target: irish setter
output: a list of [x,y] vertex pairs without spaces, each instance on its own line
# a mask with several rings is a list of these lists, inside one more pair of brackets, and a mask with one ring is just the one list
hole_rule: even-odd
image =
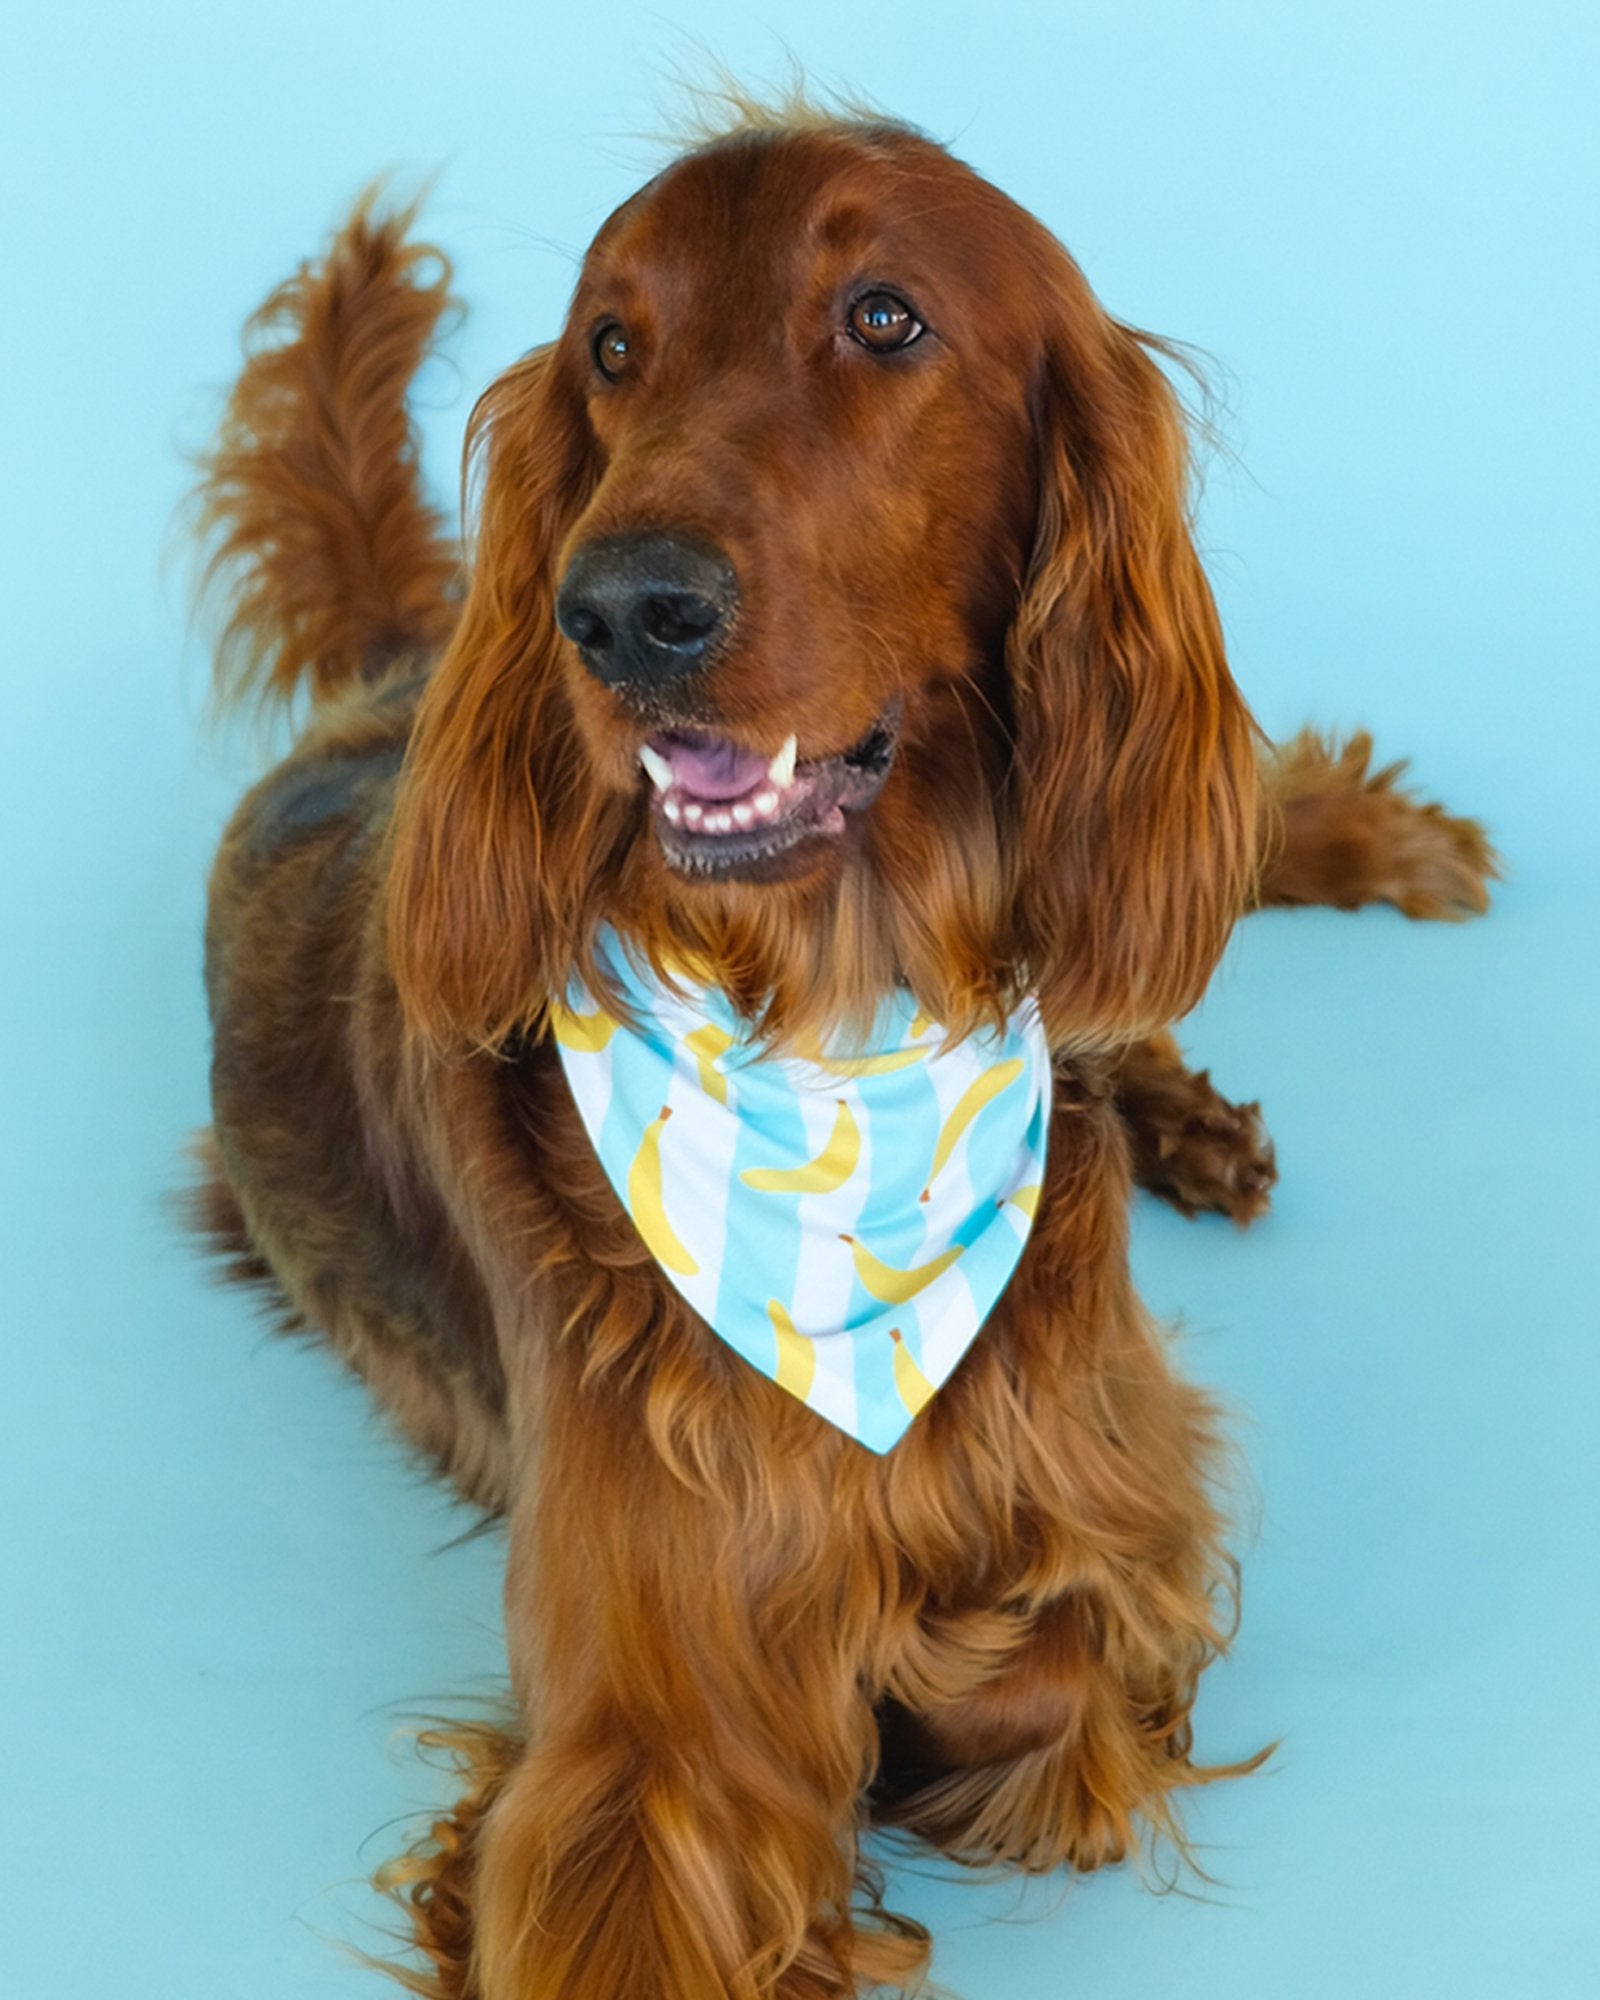
[[[445,260],[371,200],[264,308],[203,487],[214,558],[232,593],[218,669],[224,693],[313,697],[294,750],[244,801],[220,848],[207,937],[215,1118],[199,1205],[215,1242],[362,1376],[405,1440],[509,1531],[506,1613],[516,1724],[460,1733],[468,1795],[393,1871],[429,1967],[411,1985],[459,2000],[815,2000],[916,1983],[929,1955],[921,1927],[885,1911],[858,1842],[869,1822],[909,1829],[960,1859],[1091,1870],[1178,1826],[1177,1796],[1228,1769],[1192,1759],[1191,1703],[1234,1618],[1213,1405],[1178,1377],[1128,1278],[1130,1186],[1248,1221],[1275,1171],[1256,1117],[1184,1069],[1168,1026],[1198,1000],[1237,916],[1254,903],[1391,901],[1418,917],[1480,910],[1492,861],[1480,831],[1369,772],[1366,739],[1265,749],[1233,681],[1186,515],[1186,432],[1157,341],[1110,318],[1047,228],[937,145],[888,121],[754,113],[684,154],[608,219],[584,260],[566,327],[489,387],[470,425],[480,489],[470,562],[420,498],[405,389],[449,301]],[[903,995],[954,1051],[1033,1012],[1054,1059],[1047,1170],[1017,1266],[964,1358],[891,1450],[869,1449],[711,1331],[636,1227],[577,1109],[551,1019],[579,991],[618,1020],[617,949],[663,992],[689,974],[747,1028],[752,1060],[869,1044],[881,1008]]]

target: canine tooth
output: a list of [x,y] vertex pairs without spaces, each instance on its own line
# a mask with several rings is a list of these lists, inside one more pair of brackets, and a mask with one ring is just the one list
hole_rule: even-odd
[[662,801],[662,810],[666,818],[673,823],[679,822],[683,815],[683,809],[679,799],[670,795]]
[[661,791],[666,791],[674,781],[673,769],[669,760],[647,744],[639,748],[639,760],[655,787]]
[[748,803],[741,801],[731,808],[732,817],[739,827],[746,828],[750,825],[754,816],[752,808]]
[[755,794],[751,802],[755,811],[764,816],[770,816],[776,811],[779,801],[777,792],[768,788],[764,788]]
[[780,751],[769,763],[769,775],[773,783],[780,791],[787,788],[793,779],[797,756],[797,737],[791,734]]
[[698,826],[702,820],[705,809],[697,802],[691,800],[683,806],[683,817],[692,826]]

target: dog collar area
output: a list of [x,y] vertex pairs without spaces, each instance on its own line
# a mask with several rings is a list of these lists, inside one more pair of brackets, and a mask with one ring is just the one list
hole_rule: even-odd
[[1003,1028],[954,1041],[902,991],[886,1002],[865,1045],[775,1052],[760,1045],[716,988],[664,982],[640,968],[612,935],[601,948],[632,1019],[616,1019],[577,981],[551,1015],[554,1037],[577,1108],[607,1176],[657,1265],[700,1318],[750,1365],[876,1453],[889,1451],[959,1364],[1010,1280],[1030,1232],[1044,1175],[1052,1069],[1036,1007],[1026,1001]]

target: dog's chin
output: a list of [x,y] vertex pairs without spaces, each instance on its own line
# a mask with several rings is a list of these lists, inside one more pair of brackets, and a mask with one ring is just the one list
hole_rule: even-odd
[[899,706],[880,717],[860,739],[842,751],[801,758],[794,737],[770,759],[709,731],[688,728],[657,731],[639,750],[652,788],[650,822],[663,859],[677,877],[700,882],[777,883],[807,878],[838,851],[854,819],[874,802],[893,764],[898,740]]

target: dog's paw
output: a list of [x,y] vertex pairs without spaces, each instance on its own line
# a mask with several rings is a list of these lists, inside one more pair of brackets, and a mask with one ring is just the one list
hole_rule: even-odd
[[1255,901],[1266,906],[1324,905],[1347,910],[1385,901],[1415,920],[1460,920],[1488,910],[1488,884],[1501,876],[1500,864],[1482,825],[1470,818],[1450,814],[1438,803],[1420,798],[1403,783],[1407,768],[1404,759],[1373,769],[1371,734],[1359,730],[1343,741],[1309,729],[1271,752],[1263,771],[1268,826]]
[[1182,1092],[1166,1091],[1158,1101],[1145,1100],[1131,1129],[1137,1182],[1189,1217],[1207,1211],[1223,1214],[1244,1227],[1266,1211],[1277,1176],[1274,1148],[1262,1125],[1259,1103],[1233,1104],[1214,1089],[1206,1072],[1187,1075]]
[[1449,814],[1437,803],[1417,801],[1400,791],[1369,795],[1381,823],[1373,843],[1377,863],[1374,896],[1391,903],[1409,918],[1424,920],[1460,920],[1484,913],[1489,907],[1489,883],[1500,876],[1500,866],[1483,827],[1473,819]]

